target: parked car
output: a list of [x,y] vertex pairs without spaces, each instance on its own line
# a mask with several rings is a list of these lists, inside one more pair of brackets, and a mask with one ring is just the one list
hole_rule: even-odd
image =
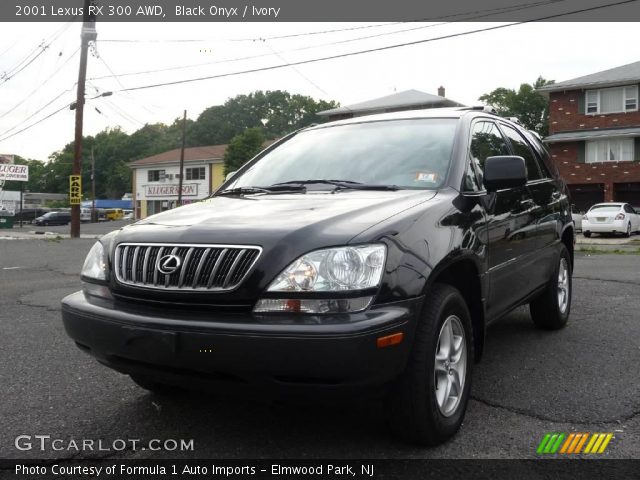
[[124,216],[124,213],[122,209],[118,208],[113,208],[115,209],[104,209],[105,219],[108,221],[122,220]]
[[618,203],[612,202],[593,205],[582,218],[582,228],[584,237],[590,237],[592,233],[599,233],[622,234],[628,237],[634,232],[640,231],[640,218],[636,211],[628,203]]
[[126,220],[131,220],[135,219],[133,210],[123,210],[124,214],[123,219]]
[[51,210],[47,208],[25,208],[20,212],[19,208],[15,211],[14,222],[18,222],[21,220],[24,222],[35,222],[36,219],[44,215]]
[[572,205],[571,209],[571,213],[572,219],[574,223],[575,232],[582,231],[582,219],[584,214],[575,210],[574,206]]
[[71,216],[70,212],[60,211],[52,211],[54,212],[49,212],[35,219],[34,223],[39,226],[60,225],[68,225],[71,221]]
[[92,209],[90,208],[81,208],[80,211],[80,221],[83,222],[91,222],[92,220]]
[[574,233],[566,189],[541,142],[520,126],[481,109],[458,108],[397,112],[311,126],[282,139],[248,162],[209,199],[157,214],[103,236],[90,250],[82,269],[83,291],[62,299],[62,317],[67,332],[78,347],[150,390],[160,392],[174,386],[224,388],[237,384],[283,389],[326,388],[333,392],[374,389],[385,393],[389,426],[403,439],[431,446],[455,435],[463,420],[469,396],[474,362],[481,357],[487,324],[528,302],[533,322],[542,329],[561,329],[568,321],[571,305]]

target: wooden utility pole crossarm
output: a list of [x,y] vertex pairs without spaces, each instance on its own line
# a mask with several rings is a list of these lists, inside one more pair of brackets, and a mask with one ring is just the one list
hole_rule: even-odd
[[[83,17],[83,25],[81,35],[81,48],[80,63],[77,87],[77,97],[75,107],[76,111],[75,126],[74,157],[72,172],[73,175],[81,175],[82,146],[83,128],[83,115],[85,96],[85,86],[88,50],[89,42],[95,40],[97,36],[95,28],[95,19],[89,15],[89,8],[93,0],[84,0]],[[80,203],[73,202],[71,206],[71,227],[70,236],[77,239],[80,235]]]

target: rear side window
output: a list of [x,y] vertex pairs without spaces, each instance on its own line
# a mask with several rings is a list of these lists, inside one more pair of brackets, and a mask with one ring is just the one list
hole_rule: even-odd
[[472,127],[470,147],[470,154],[471,160],[476,167],[480,177],[480,185],[482,186],[485,162],[488,157],[495,156],[502,156],[510,154],[506,141],[497,127],[492,121],[478,121]]
[[502,129],[511,142],[514,155],[524,158],[527,171],[527,178],[529,181],[543,178],[536,157],[524,138],[517,130],[505,124],[501,124]]

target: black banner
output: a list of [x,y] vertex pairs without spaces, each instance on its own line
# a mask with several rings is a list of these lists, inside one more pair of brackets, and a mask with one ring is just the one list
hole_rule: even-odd
[[0,460],[0,475],[4,478],[43,479],[129,479],[133,480],[204,479],[281,479],[285,480],[302,479],[410,479],[480,479],[495,480],[504,478],[513,479],[602,479],[606,478],[627,479],[636,478],[640,468],[640,460],[566,460],[562,459],[498,460],[362,460],[327,459],[311,460],[224,460],[217,459],[202,460],[120,460],[116,459],[76,460]]
[[[430,2],[411,0],[379,1],[363,0],[324,0],[320,1],[304,0],[185,0],[178,2],[163,0],[92,0],[88,12],[99,22],[224,22],[358,21],[462,21],[519,22],[542,21],[632,21],[640,18],[640,3],[636,0],[484,0],[480,2],[468,0],[450,0],[446,2]],[[11,22],[54,22],[81,21],[85,7],[84,0],[16,0],[12,2],[0,2],[0,21]]]

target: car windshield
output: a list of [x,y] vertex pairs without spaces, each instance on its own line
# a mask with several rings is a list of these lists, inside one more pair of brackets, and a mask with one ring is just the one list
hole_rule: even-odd
[[408,120],[381,121],[332,126],[301,132],[263,157],[225,188],[229,189],[243,187],[269,186],[280,183],[310,180],[333,180],[371,185],[392,185],[404,188],[434,189],[441,186],[445,178],[450,164],[457,119],[414,119]]
[[590,212],[596,211],[596,209],[598,213],[609,212],[618,212],[622,206],[618,205],[594,205],[590,210]]

